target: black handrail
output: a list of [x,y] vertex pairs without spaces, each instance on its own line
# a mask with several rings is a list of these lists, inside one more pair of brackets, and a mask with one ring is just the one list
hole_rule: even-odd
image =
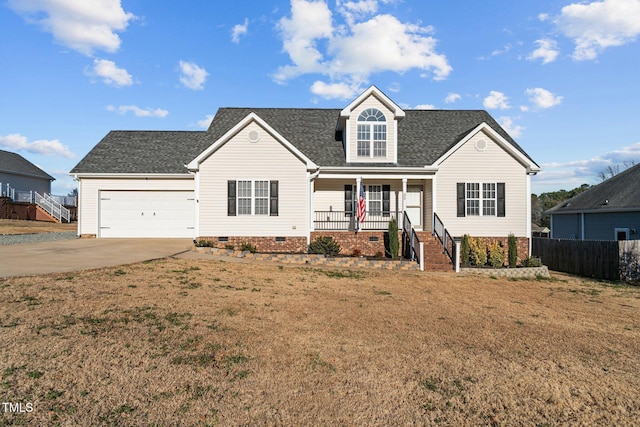
[[434,211],[433,233],[439,240],[443,246],[443,253],[447,254],[451,262],[455,264],[455,241],[449,232],[445,227],[442,221]]

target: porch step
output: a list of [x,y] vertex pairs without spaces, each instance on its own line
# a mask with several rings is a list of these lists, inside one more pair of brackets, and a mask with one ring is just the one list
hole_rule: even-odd
[[437,237],[430,235],[422,235],[419,239],[424,243],[425,259],[424,263],[425,267],[425,271],[442,271],[446,272],[453,271],[454,267],[447,254],[443,252],[443,247]]

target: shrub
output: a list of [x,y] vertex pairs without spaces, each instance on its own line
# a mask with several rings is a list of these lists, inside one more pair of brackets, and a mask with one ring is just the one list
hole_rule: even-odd
[[505,260],[505,253],[503,248],[501,242],[496,240],[491,242],[488,246],[487,250],[488,254],[488,261],[489,265],[495,268],[500,268],[504,266]]
[[468,234],[464,234],[466,235],[463,235],[460,248],[461,248],[460,260],[463,267],[469,266],[470,262],[470,256],[471,252],[470,247],[470,238]]
[[360,257],[362,255],[362,251],[358,248],[354,248],[351,255],[353,257]]
[[308,249],[308,253],[313,254],[323,254],[329,256],[337,256],[340,252],[341,248],[339,244],[333,240],[333,238],[329,236],[319,236],[309,245]]
[[388,229],[389,239],[389,254],[392,259],[397,259],[399,250],[398,227],[397,220],[394,218],[392,218],[389,223]]
[[508,237],[508,261],[509,267],[514,268],[517,266],[518,253],[517,243],[517,239],[511,232]]
[[240,246],[240,250],[244,252],[247,251],[248,251],[251,253],[256,253],[257,251],[257,249],[255,245],[251,245],[253,244],[247,242],[243,242]]
[[201,241],[197,241],[195,244],[196,247],[213,247],[214,245],[212,241],[206,240],[199,240]]
[[480,267],[484,266],[487,262],[487,249],[482,239],[478,238],[469,238],[470,248],[470,255],[471,263],[476,266]]
[[230,250],[235,250],[235,246],[232,244],[226,244],[225,247],[225,249]]
[[540,258],[534,257],[529,256],[522,261],[522,266],[525,267],[541,267],[542,265]]

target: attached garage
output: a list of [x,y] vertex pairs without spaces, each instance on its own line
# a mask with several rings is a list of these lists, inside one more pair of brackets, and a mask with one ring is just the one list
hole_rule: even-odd
[[100,190],[99,195],[99,237],[108,238],[194,238],[195,230],[195,199],[193,191],[138,191],[116,190]]

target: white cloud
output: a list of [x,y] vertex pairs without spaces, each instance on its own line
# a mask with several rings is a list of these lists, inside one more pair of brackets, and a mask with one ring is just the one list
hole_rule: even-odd
[[509,135],[514,138],[518,138],[522,136],[522,133],[525,128],[522,126],[515,124],[513,119],[507,116],[499,117],[498,121],[500,124]]
[[105,84],[117,87],[129,86],[133,84],[132,76],[124,69],[116,66],[115,62],[102,59],[95,59],[93,68],[89,74],[95,76],[102,78],[102,79]]
[[461,99],[461,95],[456,93],[450,92],[445,99],[445,104],[446,102],[448,104],[453,103]]
[[[370,0],[337,2],[337,16],[333,14],[325,0],[291,0],[291,15],[280,20],[278,24],[284,50],[292,63],[279,67],[273,77],[276,82],[283,83],[303,74],[319,74],[329,77],[328,88],[340,83],[347,87],[364,86],[371,74],[390,71],[402,74],[413,69],[423,70],[423,74],[436,80],[443,80],[453,71],[445,56],[436,51],[436,41],[432,36],[434,31],[432,27],[402,22],[390,14],[377,14],[379,2]],[[336,96],[330,90],[328,96]]]
[[249,20],[245,17],[244,23],[235,25],[232,30],[232,42],[236,43],[237,44],[240,40],[240,36],[245,35],[247,34],[248,30]]
[[123,105],[116,107],[112,105],[108,105],[107,108],[108,111],[115,112],[121,115],[131,112],[137,117],[157,117],[162,118],[166,117],[170,113],[166,110],[162,109],[156,109],[148,108],[144,109],[134,105]]
[[120,0],[95,0],[91,1],[81,0],[9,0],[8,6],[17,13],[24,17],[27,22],[36,24],[45,31],[51,33],[56,41],[61,44],[88,56],[92,55],[95,50],[102,50],[108,52],[115,52],[120,48],[121,40],[117,33],[125,30],[131,20],[135,19],[134,15],[123,10]]
[[353,98],[362,88],[357,85],[350,85],[346,83],[334,83],[328,84],[321,81],[317,81],[312,84],[311,89],[312,93],[326,99],[336,99],[345,100]]
[[10,134],[5,136],[0,136],[0,146],[10,150],[21,151],[25,151],[30,153],[51,156],[59,156],[71,159],[75,157],[68,147],[62,144],[57,140],[37,140],[32,142],[28,142],[28,138],[19,134]]
[[206,115],[204,119],[197,121],[196,124],[199,128],[206,129],[208,129],[214,117],[214,115]]
[[182,75],[180,77],[180,82],[186,87],[190,89],[197,90],[201,90],[204,88],[204,84],[207,78],[208,74],[205,69],[192,62],[180,61],[179,64]]
[[506,97],[504,93],[497,91],[490,91],[490,94],[484,99],[483,104],[485,108],[490,109],[498,109],[503,110],[511,108],[508,102],[508,98]]
[[432,104],[418,104],[420,105],[416,105],[415,109],[420,110],[434,110],[437,108]]
[[544,109],[552,107],[558,105],[562,102],[563,96],[557,96],[545,89],[541,88],[534,88],[532,89],[527,89],[526,94],[530,96],[530,101],[535,104],[536,107]]
[[573,3],[562,8],[561,14],[553,20],[562,33],[573,40],[575,44],[573,55],[574,60],[594,60],[606,47],[619,46],[633,42],[640,33],[640,0],[604,0],[587,3]]
[[501,49],[497,49],[491,52],[492,53],[488,56],[482,56],[477,59],[483,60],[487,60],[493,57],[499,56],[507,53],[511,50],[513,46],[511,44],[507,44]]
[[533,179],[537,187],[544,187],[550,191],[561,188],[568,189],[574,188],[585,183],[594,184],[601,182],[599,174],[606,171],[609,166],[614,167],[618,165],[631,164],[632,162],[636,164],[640,164],[640,142],[589,159],[564,162],[552,162],[541,165],[542,171]]
[[532,61],[539,59],[541,59],[543,64],[547,64],[552,62],[556,60],[558,56],[559,52],[556,41],[551,39],[541,39],[534,42],[539,46],[525,59]]
[[342,2],[338,0],[336,2],[340,14],[345,17],[346,21],[351,25],[357,20],[365,18],[374,14],[378,11],[378,0],[372,0],[348,1]]

